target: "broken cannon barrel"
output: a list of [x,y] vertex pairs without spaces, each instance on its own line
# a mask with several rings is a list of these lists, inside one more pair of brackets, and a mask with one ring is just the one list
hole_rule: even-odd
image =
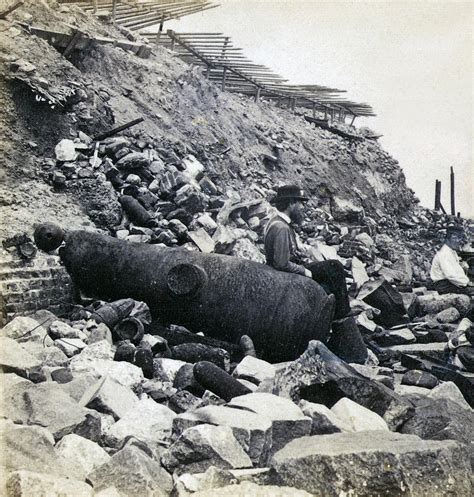
[[309,341],[315,339],[327,342],[334,310],[334,297],[326,294],[322,287],[309,278],[281,272],[262,264],[232,256],[192,252],[179,248],[169,248],[128,242],[82,230],[68,233],[59,253],[75,284],[86,293],[102,299],[133,298],[147,303],[152,313],[164,322],[182,325],[194,332],[202,332],[209,336],[235,343],[245,334],[251,338],[259,355],[269,361],[276,362],[294,359],[304,351]]

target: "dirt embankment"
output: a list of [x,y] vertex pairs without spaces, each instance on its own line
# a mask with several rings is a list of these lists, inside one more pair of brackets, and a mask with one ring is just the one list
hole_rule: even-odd
[[[91,135],[137,117],[145,117],[145,122],[131,130],[132,135],[159,149],[171,149],[179,158],[190,152],[206,165],[211,177],[222,190],[232,188],[249,198],[264,194],[278,183],[297,182],[318,198],[319,205],[329,210],[334,196],[349,199],[374,219],[406,212],[414,206],[413,192],[406,187],[404,175],[397,163],[372,140],[352,143],[329,132],[314,128],[302,118],[265,101],[256,103],[247,98],[222,91],[203,77],[199,68],[187,65],[165,49],[156,48],[150,58],[142,59],[119,48],[105,46],[74,54],[68,60],[45,41],[29,34],[18,25],[1,21],[1,65],[2,149],[5,162],[1,201],[2,217],[10,219],[8,231],[29,229],[32,223],[48,218],[73,227],[90,222],[81,213],[81,201],[66,193],[53,193],[49,184],[54,147],[61,138],[75,138],[79,130]],[[29,1],[9,17],[36,26],[65,31],[72,25],[86,30],[89,35],[112,35],[123,38],[123,34],[98,22],[76,8]],[[32,88],[52,97],[54,108],[45,101],[38,101]],[[276,163],[265,161],[265,155],[277,157]]]

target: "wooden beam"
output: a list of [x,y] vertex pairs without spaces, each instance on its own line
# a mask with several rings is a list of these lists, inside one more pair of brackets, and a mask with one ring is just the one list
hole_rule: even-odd
[[450,184],[451,188],[450,190],[451,210],[451,215],[455,216],[456,215],[455,206],[455,176],[454,171],[452,166],[450,169]]

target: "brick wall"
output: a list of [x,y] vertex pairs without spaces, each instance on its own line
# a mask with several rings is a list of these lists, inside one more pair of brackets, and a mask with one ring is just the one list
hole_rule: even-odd
[[24,315],[39,309],[47,309],[55,313],[63,313],[70,309],[69,303],[73,302],[73,288],[72,281],[57,255],[49,255],[38,251],[35,257],[31,260],[27,261],[19,257],[16,251],[10,252],[0,249],[0,325],[2,326],[16,315]]

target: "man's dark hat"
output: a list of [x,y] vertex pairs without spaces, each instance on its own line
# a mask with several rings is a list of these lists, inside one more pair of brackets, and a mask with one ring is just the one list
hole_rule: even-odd
[[272,199],[271,203],[275,203],[279,200],[285,199],[289,199],[305,201],[309,200],[305,193],[301,188],[296,185],[287,185],[280,187],[277,191],[277,195]]

